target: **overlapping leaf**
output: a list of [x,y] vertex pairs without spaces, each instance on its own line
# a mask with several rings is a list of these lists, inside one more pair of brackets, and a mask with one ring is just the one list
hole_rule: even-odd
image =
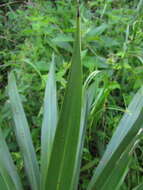
[[102,159],[99,164],[99,165],[95,171],[90,183],[88,187],[88,190],[101,189],[107,181],[109,176],[109,173],[112,171],[110,170],[115,168],[116,163],[122,154],[132,142],[132,141],[139,131],[143,126],[143,88],[141,88],[134,97],[127,110],[127,112],[122,119],[109,144]]

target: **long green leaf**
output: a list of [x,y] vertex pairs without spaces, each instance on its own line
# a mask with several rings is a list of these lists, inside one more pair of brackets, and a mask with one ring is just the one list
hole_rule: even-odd
[[74,168],[73,181],[72,180],[71,190],[79,188],[78,187],[79,177],[81,164],[83,149],[84,145],[84,141],[86,132],[87,119],[88,117],[89,111],[88,107],[89,109],[88,99],[86,95],[85,94],[83,101],[83,105],[81,115],[80,131],[80,135],[78,141],[78,148],[76,154],[76,159]]
[[134,97],[131,103],[128,108],[127,112],[124,116],[120,122],[118,127],[109,144],[107,147],[107,149],[104,154],[102,159],[94,173],[94,174],[89,184],[88,189],[88,190],[101,189],[104,185],[108,179],[109,175],[111,171],[115,166],[122,153],[125,151],[139,131],[143,126],[143,89],[142,87]]
[[0,188],[1,189],[5,187],[6,188],[2,190],[23,190],[22,185],[20,181],[20,179],[17,173],[16,168],[14,164],[9,151],[6,143],[2,133],[2,131],[0,128],[0,176],[1,174],[0,179],[1,179]]
[[[95,93],[92,89],[91,91],[91,85],[89,88],[89,84],[92,78],[96,76],[99,72],[95,71],[90,75],[89,76],[86,81],[85,81],[83,90],[84,94],[82,110],[81,119],[80,133],[80,137],[78,143],[78,150],[76,156],[77,154],[77,159],[75,165],[75,172],[73,180],[73,186],[71,186],[71,190],[79,188],[78,187],[79,178],[81,162],[83,149],[85,136],[86,132],[86,128],[88,117],[90,113],[91,109],[91,105],[92,105],[94,99],[93,97]],[[95,87],[94,90],[95,92]]]
[[26,171],[30,184],[31,188],[34,190],[39,190],[40,180],[39,169],[37,161],[36,156],[33,145],[31,137],[30,132],[26,118],[21,102],[19,94],[17,88],[15,78],[13,73],[11,72],[9,76],[8,85],[8,91],[10,99],[10,102],[13,114],[13,118],[15,123],[15,131],[18,143],[23,156]]
[[51,65],[47,83],[46,88],[44,102],[44,115],[42,127],[41,144],[41,189],[45,189],[44,188],[46,178],[46,174],[48,169],[48,165],[52,148],[56,129],[58,116],[57,111],[57,104],[56,85],[55,76],[54,61],[54,56]]
[[55,136],[52,153],[51,155],[50,162],[47,175],[47,179],[45,189],[59,190],[63,190],[70,189],[73,181],[74,175],[74,167],[76,160],[76,154],[78,147],[78,142],[80,130],[81,105],[82,97],[82,72],[80,52],[80,20],[79,15],[78,13],[77,22],[77,29],[75,41],[74,50],[71,68],[67,87],[63,104]]
[[143,190],[143,183],[139,185],[132,190]]
[[130,146],[127,151],[124,152],[121,156],[113,169],[111,169],[111,173],[110,171],[108,179],[104,185],[101,190],[110,190],[112,189],[119,190],[124,180],[124,179],[126,176],[129,169],[129,166],[131,162],[132,157],[130,153]]
[[121,156],[116,163],[115,167],[111,169],[111,173],[110,171],[109,176],[101,190],[109,190],[113,189],[120,190],[121,186],[122,185],[127,174],[129,170],[130,165],[132,160],[132,155],[133,151],[140,140],[140,138],[142,135],[142,133],[139,134],[133,138],[132,142],[128,147],[126,150],[126,151],[123,152]]
[[5,183],[4,182],[3,178],[2,177],[1,175],[0,177],[0,182],[1,190],[8,190],[8,189]]

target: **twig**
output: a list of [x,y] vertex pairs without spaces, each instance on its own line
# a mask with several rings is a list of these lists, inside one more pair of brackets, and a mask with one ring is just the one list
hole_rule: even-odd
[[13,2],[5,3],[0,5],[0,7],[4,7],[12,4],[23,3],[27,4],[25,3],[27,2],[21,1],[15,1]]
[[3,39],[16,43],[16,41],[9,39],[4,36],[1,36],[0,34],[0,38]]

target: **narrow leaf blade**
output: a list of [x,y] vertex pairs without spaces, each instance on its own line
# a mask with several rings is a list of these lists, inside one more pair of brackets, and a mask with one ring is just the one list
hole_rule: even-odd
[[48,169],[48,165],[50,157],[53,144],[57,123],[58,118],[57,107],[57,97],[55,75],[55,68],[54,57],[53,57],[47,82],[45,94],[44,103],[44,114],[42,126],[41,143],[41,186],[43,190],[45,184],[46,178],[46,174]]
[[3,178],[1,177],[3,176],[0,176],[0,180],[1,190],[8,190],[8,189],[5,183],[4,182]]
[[142,190],[143,188],[143,183],[139,185],[132,190]]
[[71,190],[79,188],[78,187],[78,186],[80,171],[81,163],[83,150],[85,137],[86,132],[87,120],[89,112],[89,106],[88,99],[86,94],[86,92],[83,100],[83,103],[81,115],[80,131],[80,135],[78,141],[78,146],[76,154],[76,159],[74,167],[74,171],[72,183],[71,188]]
[[77,21],[77,29],[75,43],[73,56],[69,79],[62,108],[55,136],[52,153],[51,155],[49,167],[47,175],[47,179],[45,189],[50,188],[48,189],[57,190],[70,189],[73,180],[72,180],[74,176],[74,167],[76,160],[76,154],[78,147],[78,141],[80,130],[81,105],[82,97],[82,70],[81,66],[80,47],[80,20],[78,16]]
[[95,189],[102,189],[102,188],[108,179],[112,167],[112,169],[115,167],[116,163],[122,154],[132,142],[134,138],[138,133],[139,131],[143,126],[143,88],[141,88],[134,97],[128,108],[127,112],[123,117],[119,124],[119,125],[107,147],[107,149],[104,154],[102,159],[94,173],[94,174],[89,184],[88,189],[88,190]]
[[130,146],[129,149],[123,153],[117,162],[114,168],[113,168],[109,174],[109,175],[108,179],[104,185],[101,190],[109,190],[114,189],[119,190],[124,180],[124,179],[126,176],[129,169],[129,166],[131,162],[132,157],[130,153]]
[[5,186],[5,189],[3,190],[23,190],[21,182],[12,159],[6,143],[2,133],[1,127],[0,129],[0,176],[1,174],[0,178],[2,182],[0,183],[0,187]]
[[37,162],[36,156],[33,145],[28,124],[22,105],[19,94],[17,88],[15,78],[13,73],[11,72],[9,76],[8,85],[8,91],[10,99],[11,108],[12,108],[13,117],[15,124],[15,131],[17,139],[24,161],[26,172],[32,189],[35,190],[39,190],[40,179],[38,163]]

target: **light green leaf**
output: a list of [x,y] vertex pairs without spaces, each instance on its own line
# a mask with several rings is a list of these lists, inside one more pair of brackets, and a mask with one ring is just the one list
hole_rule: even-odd
[[69,52],[72,52],[72,47],[71,46],[68,42],[58,41],[54,41],[53,44]]
[[86,37],[87,41],[91,41],[97,38],[97,36],[101,35],[108,27],[108,25],[104,23],[98,27],[92,27],[88,32],[86,35]]
[[5,183],[1,175],[0,176],[0,180],[1,190],[8,190],[8,188]]
[[16,170],[16,168],[14,164],[9,151],[7,145],[3,136],[1,128],[0,129],[0,189],[5,190],[22,190],[23,188]]
[[107,149],[104,154],[103,157],[94,173],[94,174],[89,184],[88,190],[101,189],[104,185],[108,179],[111,169],[115,167],[116,163],[122,154],[132,142],[132,141],[139,131],[143,126],[143,89],[142,87],[134,97],[128,108],[126,113],[120,122],[119,125],[107,147]]
[[38,163],[37,162],[36,156],[33,145],[31,137],[30,132],[24,111],[22,105],[19,94],[17,88],[15,78],[13,73],[11,72],[9,76],[8,85],[8,91],[10,99],[11,108],[12,108],[13,117],[15,124],[15,131],[18,143],[23,156],[26,172],[29,179],[30,185],[33,190],[39,190],[40,179]]
[[8,189],[5,183],[4,182],[3,178],[1,177],[3,176],[0,176],[0,180],[1,190],[8,190]]
[[47,83],[46,88],[44,102],[44,115],[42,127],[41,142],[41,181],[42,189],[44,189],[44,185],[46,178],[46,174],[48,169],[48,165],[52,148],[55,134],[57,123],[58,118],[57,107],[57,101],[56,88],[55,73],[55,69],[54,56],[51,65]]
[[110,190],[112,189],[119,190],[121,185],[122,185],[123,181],[127,174],[129,169],[129,166],[131,162],[132,157],[130,153],[130,148],[132,147],[129,147],[128,150],[123,153],[117,162],[115,166],[111,171],[109,174],[109,175],[108,179],[104,185],[101,189],[102,190]]
[[52,41],[55,42],[62,42],[60,41],[65,42],[72,42],[73,40],[72,36],[70,36],[63,34],[59,34],[59,35],[55,37]]
[[67,51],[72,52],[72,48],[69,42],[72,42],[73,40],[74,39],[70,36],[64,34],[61,34],[57,35],[53,40],[52,38],[52,43],[61,48],[65,49]]
[[139,185],[132,190],[143,190],[143,183]]
[[49,167],[47,175],[47,179],[46,183],[45,190],[48,188],[53,190],[57,190],[72,189],[75,168],[74,168],[76,161],[77,157],[76,154],[78,150],[78,140],[80,136],[80,122],[81,112],[82,90],[82,69],[81,65],[80,46],[81,42],[80,41],[80,20],[78,16],[77,21],[77,29],[74,48],[72,63],[68,82],[64,100],[58,124],[54,141],[53,148],[50,160]]
[[143,0],[139,0],[139,3],[138,3],[136,11],[139,13],[139,11],[140,13],[143,7]]

